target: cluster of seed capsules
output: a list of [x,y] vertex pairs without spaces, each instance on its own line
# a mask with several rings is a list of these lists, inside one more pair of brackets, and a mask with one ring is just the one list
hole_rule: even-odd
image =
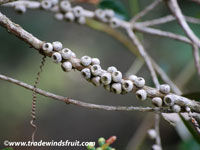
[[[103,9],[105,10],[99,9],[95,10],[95,12],[89,11],[80,6],[76,6],[72,7],[71,2],[68,0],[61,0],[63,1],[55,0],[42,0],[39,4],[39,6],[36,5],[35,7],[41,8],[41,9],[54,12],[55,14],[55,18],[58,20],[64,20],[72,22],[76,21],[77,22],[80,24],[85,24],[86,20],[86,17],[93,18],[95,18],[101,21],[102,22],[110,24],[111,27],[116,28],[114,27],[119,27],[120,23],[120,20],[114,17],[115,15],[114,11],[110,9]],[[26,4],[20,3],[19,4],[15,6],[15,10],[20,13],[25,13],[27,8]]]
[[[64,0],[59,3],[59,5],[60,11],[55,14],[55,18],[58,20],[63,20],[72,21],[70,22],[76,21],[80,24],[85,24],[85,18],[87,17],[92,18],[94,17],[99,20],[105,23],[109,23],[111,26],[111,27],[115,28],[119,26],[119,20],[114,17],[115,15],[114,11],[110,9],[104,9],[106,10],[99,9],[95,10],[95,12],[94,13],[84,9],[83,7],[79,6],[72,7],[71,2],[67,0]],[[46,1],[48,0],[44,0]]]
[[[63,48],[62,43],[57,41],[56,42],[50,43],[44,43],[42,47],[43,52],[46,54],[50,54],[52,58],[55,63],[62,63],[62,68],[65,72],[69,72],[73,69],[77,69],[77,63],[79,67],[78,71],[79,70],[80,70],[83,77],[94,85],[99,86],[103,85],[104,88],[108,91],[117,94],[126,94],[132,92],[136,93],[136,98],[143,101],[147,99],[148,95],[147,91],[143,87],[145,86],[145,82],[144,78],[140,77],[138,77],[135,75],[131,75],[126,79],[123,78],[122,74],[116,67],[112,66],[107,68],[107,70],[102,69],[100,65],[100,60],[97,58],[92,58],[88,56],[84,56],[80,59],[76,58],[76,54],[74,52],[67,48]],[[155,106],[160,107],[161,107],[165,104],[171,106],[172,110],[175,112],[179,112],[181,111],[181,107],[173,102],[176,97],[176,95],[170,94],[170,86],[166,84],[162,84],[161,86],[160,84],[159,92],[165,95],[163,99],[160,97],[156,97],[152,98],[152,102]]]

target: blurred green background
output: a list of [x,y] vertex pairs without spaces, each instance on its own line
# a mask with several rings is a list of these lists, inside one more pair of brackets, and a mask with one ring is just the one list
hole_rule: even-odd
[[[51,141],[67,140],[72,141],[78,140],[83,141],[97,141],[98,137],[103,137],[107,138],[115,134],[118,139],[112,146],[119,150],[124,150],[140,126],[144,118],[148,115],[152,117],[151,121],[153,125],[153,113],[129,112],[117,112],[97,110],[92,110],[71,105],[67,105],[57,101],[38,95],[36,114],[36,123],[38,127],[36,135],[36,140]],[[86,26],[55,20],[51,13],[38,10],[29,10],[23,15],[19,15],[11,8],[0,7],[1,12],[8,16],[11,20],[20,25],[35,36],[42,40],[51,42],[56,41],[61,41],[64,46],[73,50],[79,58],[84,55],[88,55],[92,57],[98,57],[101,61],[102,67],[106,68],[113,65],[117,67],[122,73],[126,73],[136,58],[127,48],[118,41],[110,36],[102,32],[96,31]],[[73,98],[82,101],[92,103],[109,105],[144,106],[151,105],[151,101],[142,102],[138,101],[133,94],[121,95],[116,95],[108,92],[101,87],[96,88],[83,79],[78,71],[73,71],[69,73],[63,72],[59,64],[54,64],[48,57],[40,79],[39,88],[61,95]],[[186,93],[198,91],[200,82],[194,69],[192,51],[189,45],[169,39],[143,34],[138,34],[148,52],[170,77],[173,81],[178,82],[177,85],[182,85],[186,78],[179,78],[181,75],[186,77],[190,76],[182,90]],[[32,129],[29,123],[31,118],[30,115],[32,100],[32,92],[4,81],[0,81],[0,148],[4,148],[3,140],[18,141],[26,141],[31,140]],[[35,50],[14,36],[8,33],[2,26],[0,29],[0,42],[1,48],[0,62],[1,74],[12,77],[27,83],[33,85],[38,71],[42,56]],[[184,144],[174,128],[162,119],[161,122],[161,133],[162,143],[165,150],[180,149],[188,149],[186,145],[192,141],[185,141]],[[128,16],[132,16],[147,5],[153,1],[137,0],[121,0],[121,4],[126,8]],[[184,0],[180,1],[184,14],[195,17],[200,17],[200,6],[194,3]],[[169,12],[165,5],[162,3],[140,21],[164,16],[168,14]],[[184,34],[181,28],[175,21],[161,26],[156,26],[156,28],[181,34]],[[153,86],[151,78],[145,64],[137,74],[145,78],[148,85]],[[154,142],[146,138],[142,143],[141,150],[148,150]],[[191,25],[192,29],[200,38],[200,25]],[[67,147],[68,150],[81,150],[86,149],[83,147]],[[65,149],[58,147],[30,148],[33,149]],[[88,4],[84,4],[83,8],[94,9],[95,6]],[[190,70],[185,75],[180,74],[188,67]],[[28,149],[27,148],[15,147],[16,150]]]

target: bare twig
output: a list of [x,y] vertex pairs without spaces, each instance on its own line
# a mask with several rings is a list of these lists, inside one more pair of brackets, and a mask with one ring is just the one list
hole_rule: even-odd
[[[21,39],[26,42],[37,50],[39,51],[42,49],[40,49],[43,43],[43,42],[32,35],[26,31],[18,25],[17,25],[10,20],[4,15],[1,12],[0,14],[0,25],[4,27],[8,30],[8,32],[13,34],[20,38]],[[195,101],[193,101],[187,98],[176,95],[177,99],[178,98],[175,102],[177,104],[183,107],[187,107],[186,106],[190,107],[192,111],[197,112],[197,113],[200,112],[200,103]],[[146,86],[145,85],[143,89],[146,91],[149,98],[158,97],[164,98],[165,94],[159,92],[159,90]],[[71,60],[70,60],[73,65],[74,68],[80,71],[84,68],[80,63],[80,59],[75,58],[71,58]],[[129,29],[130,34],[134,39],[135,37],[133,36],[135,36],[130,28]],[[140,48],[141,50],[141,45],[137,39],[137,44]],[[149,59],[148,61],[151,63],[151,62]],[[145,57],[146,53],[145,52],[145,55],[143,54]],[[155,74],[155,71],[154,72]],[[154,77],[155,79],[155,76]]]
[[160,146],[160,148],[162,148],[161,145],[160,130],[159,128],[160,120],[160,116],[157,112],[155,115],[155,130],[157,135],[156,138],[156,144]]
[[[167,15],[167,16],[159,18],[146,21],[135,23],[139,26],[151,26],[164,24],[175,20],[177,19],[175,17],[171,15]],[[187,16],[185,16],[186,21],[187,21],[194,24],[200,24],[200,19],[195,18]]]
[[146,7],[145,6],[144,10],[140,11],[137,15],[132,18],[130,22],[133,24],[139,19],[155,8],[162,0],[155,0],[155,1]]
[[[159,112],[172,113],[172,111],[171,111],[166,108],[158,108],[144,107],[122,106],[114,106],[100,105],[88,103],[83,102],[69,98],[58,95],[45,91],[42,90],[38,88],[36,88],[35,92],[46,97],[52,98],[52,99],[64,102],[68,104],[72,104],[78,106],[93,109],[97,109],[111,111],[132,111],[149,112]],[[15,79],[2,75],[0,75],[0,79],[3,80],[4,80],[22,87],[32,91],[34,88],[34,87],[30,85]]]
[[167,0],[168,4],[169,7],[171,11],[176,18],[179,24],[180,24],[184,31],[191,41],[200,47],[200,40],[198,38],[193,32],[187,23],[185,18],[181,11],[181,10],[177,2],[177,0]]
[[132,29],[128,28],[127,31],[127,32],[129,36],[132,40],[135,45],[138,49],[140,53],[140,54],[143,58],[145,60],[145,64],[146,63],[152,77],[154,83],[157,89],[159,88],[159,82],[153,66],[151,60],[146,52],[144,48],[133,32]]
[[197,45],[194,44],[192,45],[193,49],[193,53],[194,61],[197,71],[200,77],[200,64],[199,53],[199,49]]
[[17,1],[19,0],[0,0],[0,5],[12,2]]
[[143,33],[154,35],[162,37],[164,37],[176,40],[190,44],[192,43],[187,37],[180,35],[175,34],[170,32],[164,31],[157,29],[152,28],[143,26],[140,26],[135,24],[135,26],[133,28],[134,30],[139,31]]
[[200,67],[199,56],[199,52],[198,48],[200,47],[200,42],[199,38],[195,35],[187,23],[185,18],[177,2],[177,0],[168,0],[167,3],[171,11],[176,18],[178,22],[188,37],[192,42],[193,52],[195,64],[195,65],[197,69],[199,77],[200,75]]

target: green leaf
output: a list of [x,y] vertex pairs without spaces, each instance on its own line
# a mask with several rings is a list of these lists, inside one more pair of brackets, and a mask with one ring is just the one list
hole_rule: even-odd
[[200,149],[200,145],[198,145],[198,143],[193,139],[189,139],[191,140],[181,142],[178,149],[181,150],[199,150]]
[[13,150],[13,148],[11,147],[7,147],[2,149],[0,150]]
[[99,8],[104,9],[111,9],[115,12],[116,16],[117,17],[121,19],[126,20],[130,19],[130,18],[127,11],[125,7],[120,1],[116,0],[101,0],[99,4],[98,5]]
[[195,140],[199,145],[200,143],[200,134],[198,134],[196,130],[190,122],[184,119],[185,118],[181,115],[179,115],[184,124]]
[[200,101],[200,92],[194,92],[192,93],[188,93],[181,95],[183,96],[197,101]]

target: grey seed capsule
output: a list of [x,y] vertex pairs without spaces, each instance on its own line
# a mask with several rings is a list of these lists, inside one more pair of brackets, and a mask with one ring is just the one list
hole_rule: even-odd
[[134,85],[140,88],[144,87],[145,83],[145,82],[144,78],[140,77],[139,77],[135,80]]
[[45,0],[41,1],[41,7],[46,10],[49,10],[52,6],[52,2],[48,0]]
[[175,100],[175,96],[174,96],[170,94],[166,95],[164,98],[164,102],[165,104],[170,106],[174,105]]
[[62,58],[67,60],[71,58],[72,56],[72,51],[69,49],[68,48],[64,48],[61,52]]
[[159,97],[154,97],[152,100],[152,102],[155,106],[160,107],[162,107],[163,102],[161,98]]
[[55,63],[58,63],[62,61],[62,57],[60,53],[56,52],[55,51],[52,55],[52,58]]
[[130,80],[124,80],[122,83],[122,87],[124,91],[129,92],[131,92],[133,89],[133,82]]
[[172,108],[173,112],[179,113],[181,111],[181,107],[178,105],[173,105]]
[[85,68],[81,70],[81,73],[84,78],[88,80],[89,79],[91,78],[91,73],[89,68]]
[[80,6],[76,6],[73,8],[73,12],[76,18],[77,17],[83,16],[83,13],[84,9]]
[[61,11],[66,12],[71,11],[72,7],[71,9],[71,3],[69,1],[65,0],[64,0],[60,2],[60,7]]
[[159,90],[161,93],[168,94],[170,91],[170,86],[167,84],[162,84],[161,86],[160,84]]
[[24,14],[26,11],[26,6],[22,5],[16,5],[14,9],[15,9],[15,11],[21,14]]
[[111,74],[106,72],[104,73],[102,73],[101,78],[101,82],[105,85],[107,85],[111,83],[112,79]]
[[70,72],[72,69],[72,63],[70,62],[64,62],[63,64],[62,62],[62,67],[65,72]]
[[66,12],[64,16],[64,18],[68,21],[69,21],[73,22],[75,19],[75,17],[73,13],[71,12]]
[[112,92],[117,94],[121,94],[122,90],[122,87],[120,83],[114,83],[113,85],[112,83],[111,90]]
[[81,56],[81,64],[84,66],[89,66],[91,63],[92,62],[91,57],[87,56],[83,56],[82,58]]
[[116,71],[112,72],[112,78],[114,82],[121,82],[122,78],[122,73],[119,71]]
[[100,86],[101,84],[101,78],[98,76],[92,78],[92,83],[96,86]]
[[53,47],[54,50],[57,51],[58,51],[62,50],[62,46],[63,47],[61,42],[57,41],[56,41],[52,43]]
[[53,45],[50,43],[45,43],[42,45],[42,49],[45,53],[49,53],[53,51]]
[[147,99],[147,92],[145,90],[141,89],[142,90],[138,90],[136,93],[136,98],[139,100],[143,101]]
[[101,66],[99,65],[92,65],[91,68],[91,73],[95,76],[97,76],[101,74]]
[[100,60],[97,58],[92,58],[92,65],[96,65],[94,64],[100,65]]
[[135,75],[131,75],[127,78],[130,80],[134,82],[136,81],[138,77]]
[[63,20],[64,16],[62,13],[57,13],[54,15],[55,19],[60,21]]

